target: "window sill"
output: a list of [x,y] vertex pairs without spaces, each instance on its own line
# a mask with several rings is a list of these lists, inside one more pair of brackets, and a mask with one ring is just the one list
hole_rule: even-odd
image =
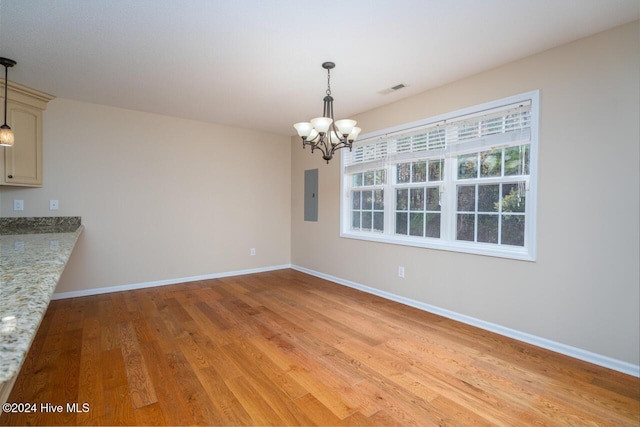
[[415,238],[407,236],[390,236],[384,233],[348,231],[350,232],[341,232],[340,237],[345,238],[383,243],[455,252],[527,261],[534,262],[535,258],[530,249],[524,247],[506,246],[508,245],[500,246],[492,244],[474,243],[470,243],[459,241],[454,242],[431,238]]

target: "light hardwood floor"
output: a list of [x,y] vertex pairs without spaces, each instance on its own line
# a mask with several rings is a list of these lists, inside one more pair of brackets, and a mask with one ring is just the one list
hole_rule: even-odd
[[[279,271],[57,301],[52,301],[8,401],[37,403],[38,413],[0,415],[0,425],[377,425],[460,426],[588,425],[639,426],[640,380],[386,300],[291,270]],[[65,407],[62,413],[44,413],[39,405],[49,403]],[[67,403],[79,402],[79,413],[66,411]]]

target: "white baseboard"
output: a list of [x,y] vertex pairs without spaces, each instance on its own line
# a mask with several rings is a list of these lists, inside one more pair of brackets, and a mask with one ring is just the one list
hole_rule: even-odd
[[526,333],[465,315],[381,290],[298,266],[292,265],[292,269],[349,287],[409,306],[454,320],[530,344],[597,365],[640,378],[640,366],[588,351]]
[[164,280],[131,284],[83,290],[58,293],[53,293],[52,300],[56,300],[109,293],[147,288],[191,282],[195,281],[212,279],[265,272],[283,269],[292,268],[291,264],[286,264],[282,265],[272,266],[250,269],[224,272],[205,275],[179,278]]

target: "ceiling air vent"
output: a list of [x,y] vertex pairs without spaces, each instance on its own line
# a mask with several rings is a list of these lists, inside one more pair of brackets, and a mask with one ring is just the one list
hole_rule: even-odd
[[384,95],[392,93],[404,88],[407,87],[406,85],[401,83],[402,84],[398,84],[390,88],[385,89],[378,92],[379,93]]

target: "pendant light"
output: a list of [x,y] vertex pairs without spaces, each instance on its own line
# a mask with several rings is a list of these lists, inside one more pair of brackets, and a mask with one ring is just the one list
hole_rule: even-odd
[[14,135],[12,130],[7,124],[7,103],[8,81],[8,68],[16,65],[16,61],[6,58],[0,57],[0,65],[5,66],[5,78],[4,105],[4,124],[0,128],[0,146],[5,146],[10,147],[14,145]]
[[293,125],[302,140],[303,148],[310,144],[312,153],[316,149],[320,150],[323,154],[323,158],[328,164],[337,150],[347,147],[351,150],[353,141],[356,139],[362,129],[355,127],[356,121],[348,119],[334,121],[333,106],[333,97],[331,96],[330,79],[330,70],[336,67],[334,62],[324,62],[321,67],[327,70],[327,86],[326,95],[324,98],[323,117],[313,118],[310,122],[301,122]]

